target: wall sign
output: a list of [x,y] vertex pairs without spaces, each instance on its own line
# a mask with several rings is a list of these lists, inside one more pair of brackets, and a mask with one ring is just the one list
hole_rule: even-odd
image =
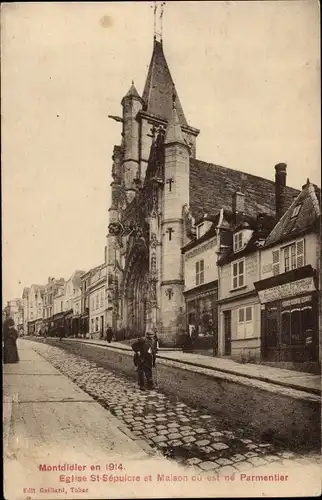
[[293,282],[287,283],[280,285],[264,290],[258,292],[259,297],[261,304],[285,298],[287,297],[299,295],[303,293],[312,292],[317,290],[315,289],[313,277],[308,277]]

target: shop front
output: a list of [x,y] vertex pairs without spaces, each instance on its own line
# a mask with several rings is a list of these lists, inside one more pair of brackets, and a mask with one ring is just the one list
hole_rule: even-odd
[[254,284],[261,304],[261,356],[263,361],[274,362],[297,362],[318,361],[319,352],[318,301],[318,292],[316,272],[310,265],[261,281]]
[[[184,293],[186,305],[186,328],[188,331],[189,325],[194,327],[195,335],[194,349],[202,351],[206,354],[212,354],[217,355],[218,339],[218,307],[217,303],[218,299],[218,280],[194,288],[185,292]],[[208,353],[205,351],[212,351]]]
[[65,313],[64,312],[60,312],[53,315],[50,330],[50,336],[59,336],[59,330],[61,326],[65,327],[65,320],[64,322],[65,317]]
[[33,321],[28,322],[28,335],[31,335],[32,336],[36,334],[36,327],[35,320]]
[[73,334],[72,319],[73,321],[73,310],[71,309],[67,311],[66,310],[64,317],[65,336],[72,336]]
[[78,316],[73,316],[72,321],[72,334],[74,337],[78,337],[80,333],[80,325],[81,321],[80,319],[80,315],[76,315]]
[[79,332],[81,337],[85,337],[89,332],[89,310],[90,309],[86,308],[86,311],[80,315],[80,322],[79,320],[80,325]]
[[44,331],[43,325],[43,321],[42,319],[39,319],[35,320],[35,331],[36,335],[41,336],[43,335]]

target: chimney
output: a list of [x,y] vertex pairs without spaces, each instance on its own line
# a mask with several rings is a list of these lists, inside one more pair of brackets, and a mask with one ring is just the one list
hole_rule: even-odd
[[276,217],[278,221],[287,209],[286,204],[285,196],[286,178],[286,173],[287,165],[284,163],[280,163],[275,166],[275,195],[276,213]]
[[237,214],[241,215],[245,213],[245,194],[242,192],[240,187],[238,187],[236,191],[233,193],[232,200],[232,207],[233,215],[236,216]]

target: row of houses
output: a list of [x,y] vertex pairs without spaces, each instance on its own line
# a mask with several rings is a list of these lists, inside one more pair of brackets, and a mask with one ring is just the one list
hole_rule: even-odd
[[45,285],[33,284],[29,287],[24,288],[22,298],[9,301],[6,308],[10,312],[21,335],[46,335],[57,334],[59,327],[63,326],[66,336],[72,336],[85,335],[102,336],[106,328],[106,264],[104,263],[86,272],[82,270],[75,270],[69,279],[49,277]]
[[[216,214],[205,214],[196,226],[196,238],[183,248],[185,275],[185,297],[187,321],[197,329],[199,338],[217,337],[216,348],[219,356],[228,356],[241,361],[293,362],[314,361],[319,360],[319,331],[321,327],[320,290],[319,280],[321,267],[320,234],[321,215],[320,208],[320,189],[308,180],[290,205],[277,207],[277,218],[260,213],[252,217],[245,215],[245,197],[241,189],[237,189],[231,200],[231,210],[222,209]],[[282,164],[275,167],[283,174],[286,167]]]

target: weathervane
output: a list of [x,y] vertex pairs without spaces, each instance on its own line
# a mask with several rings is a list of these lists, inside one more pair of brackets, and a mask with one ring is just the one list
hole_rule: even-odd
[[157,1],[154,1],[154,39],[157,40],[162,43],[163,29],[163,21],[164,7],[166,3],[165,1],[161,2]]

